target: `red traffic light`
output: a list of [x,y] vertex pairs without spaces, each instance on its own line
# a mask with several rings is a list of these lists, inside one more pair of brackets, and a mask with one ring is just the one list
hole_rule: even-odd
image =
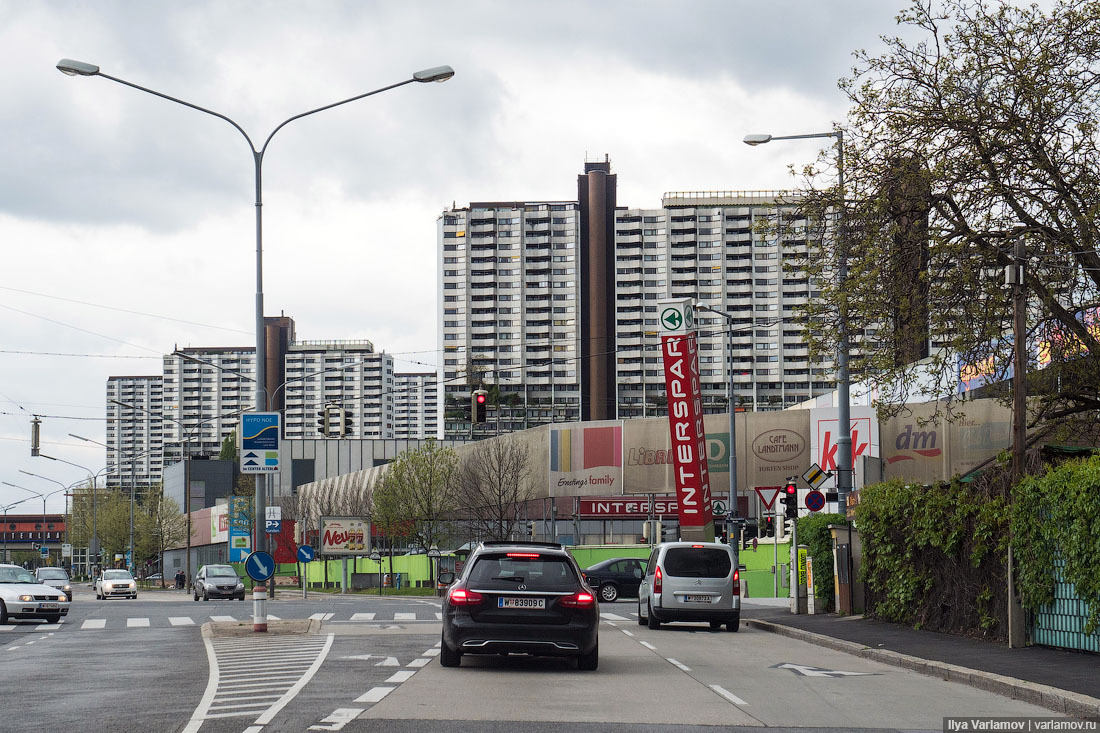
[[485,404],[487,396],[483,393],[477,393],[476,396],[476,400],[478,404]]
[[783,491],[788,495],[795,495],[797,492],[797,486],[793,483],[787,483]]

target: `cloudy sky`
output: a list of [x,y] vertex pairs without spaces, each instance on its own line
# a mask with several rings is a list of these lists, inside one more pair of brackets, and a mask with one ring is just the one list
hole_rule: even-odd
[[[30,416],[42,415],[43,452],[97,471],[105,465],[104,449],[68,438],[70,432],[103,441],[106,378],[160,373],[160,356],[179,346],[254,345],[254,171],[247,143],[228,123],[106,79],[62,76],[54,67],[61,57],[97,64],[106,74],[215,110],[235,120],[259,147],[273,128],[292,115],[404,80],[420,69],[449,63],[457,74],[445,84],[409,85],[292,123],[274,136],[264,164],[264,287],[267,315],[292,315],[300,339],[367,339],[396,357],[399,370],[430,370],[436,365],[435,222],[444,207],[479,200],[573,200],[584,161],[609,155],[619,179],[619,205],[655,208],[666,190],[772,190],[792,186],[786,166],[813,160],[819,140],[748,147],[740,142],[746,133],[793,134],[822,131],[844,118],[847,106],[835,82],[849,71],[855,48],[878,49],[880,34],[894,34],[902,0],[792,0],[481,2],[27,2],[0,0],[0,151],[0,479],[43,493],[60,485],[19,473],[21,468],[68,485],[87,475],[79,468],[29,456]],[[0,506],[33,495],[0,485]],[[41,501],[34,498],[11,511],[41,511]],[[60,492],[49,500],[50,512],[64,506]]]

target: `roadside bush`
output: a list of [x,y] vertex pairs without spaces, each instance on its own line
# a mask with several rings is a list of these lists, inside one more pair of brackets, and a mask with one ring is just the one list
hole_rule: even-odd
[[846,520],[843,514],[836,513],[832,514],[816,514],[802,517],[797,520],[798,543],[807,545],[809,557],[812,558],[814,570],[815,596],[828,611],[834,611],[833,542],[828,528],[829,524],[844,524]]

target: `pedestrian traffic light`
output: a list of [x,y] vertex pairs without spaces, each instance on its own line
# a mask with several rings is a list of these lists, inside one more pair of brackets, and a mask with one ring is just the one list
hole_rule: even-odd
[[797,519],[798,513],[798,508],[797,503],[798,499],[797,492],[797,487],[794,480],[788,480],[783,490],[781,501],[785,508],[785,519]]
[[472,422],[475,424],[483,424],[486,420],[487,393],[483,388],[472,392],[471,412]]
[[764,532],[765,536],[770,537],[775,537],[775,525],[773,517],[765,517]]

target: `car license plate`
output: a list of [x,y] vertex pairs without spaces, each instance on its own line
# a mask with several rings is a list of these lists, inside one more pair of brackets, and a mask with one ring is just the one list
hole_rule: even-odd
[[545,599],[541,598],[517,597],[500,597],[498,600],[498,608],[531,609],[545,609]]
[[40,603],[40,610],[59,610],[59,604],[57,603]]
[[684,601],[686,602],[711,603],[711,597],[706,595],[684,595]]

